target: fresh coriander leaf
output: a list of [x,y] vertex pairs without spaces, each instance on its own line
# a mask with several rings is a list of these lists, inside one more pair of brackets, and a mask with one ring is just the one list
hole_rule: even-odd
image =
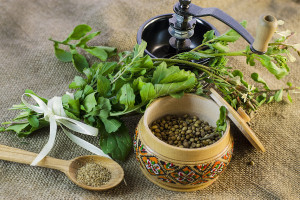
[[99,117],[102,119],[107,119],[111,110],[111,104],[109,100],[109,99],[103,97],[99,97],[98,100],[98,104],[100,112],[99,113]]
[[69,86],[70,89],[83,89],[87,83],[86,82],[83,78],[79,76],[75,76],[74,80],[73,81]]
[[86,112],[88,112],[92,111],[92,110],[97,104],[97,102],[95,98],[95,93],[90,93],[92,94],[87,95],[84,100],[83,103],[84,109],[85,107]]
[[76,53],[72,53],[72,62],[75,67],[77,70],[78,71],[82,73],[84,69],[89,67],[89,65],[86,59],[83,55]]
[[261,63],[264,67],[266,67],[271,74],[276,75],[274,76],[278,79],[280,79],[287,75],[288,73],[287,69],[283,67],[278,67],[272,60],[272,58],[267,55],[255,55],[255,56]]
[[142,102],[146,102],[150,100],[155,98],[156,97],[156,93],[154,87],[152,83],[147,83],[143,85],[140,91],[140,95],[142,99]]
[[86,37],[81,38],[80,41],[75,45],[78,47],[84,48],[85,47],[87,42],[94,38],[96,36],[100,34],[102,32],[98,31],[96,32],[94,32],[90,34],[85,36]]
[[[72,99],[69,95],[65,94],[66,95],[63,95],[62,99],[62,103],[65,111],[68,116],[70,116],[71,115],[72,117],[72,118],[76,117],[76,118],[80,117],[80,104],[79,99]],[[72,114],[73,115],[70,114],[71,112]]]
[[29,117],[28,115],[28,120],[29,124],[33,127],[38,127],[39,125],[39,121],[36,115],[30,115]]
[[86,85],[84,88],[83,93],[84,96],[86,96],[94,92],[94,90],[90,85]]
[[156,69],[153,74],[152,80],[151,81],[153,84],[157,84],[158,83],[166,76],[167,64],[164,62],[162,62]]
[[204,43],[211,40],[215,38],[215,35],[214,30],[209,30],[211,31],[207,31],[203,36],[203,40],[202,43]]
[[276,102],[278,102],[282,101],[283,91],[283,89],[281,89],[275,93],[274,98]]
[[187,78],[185,81],[172,83],[160,84],[156,84],[154,85],[157,96],[164,96],[166,95],[178,93],[191,88],[195,85],[196,81],[195,75],[189,71],[187,72],[186,73]]
[[[174,71],[172,74],[169,74],[159,82],[162,84],[176,82],[181,82],[186,80],[187,78],[187,71],[183,70],[181,70],[177,72]],[[171,68],[170,66],[169,70]]]
[[14,124],[6,128],[6,131],[9,131],[10,130],[15,132],[19,134],[20,132],[28,126],[29,126],[29,123],[26,123],[22,124]]
[[85,68],[83,71],[84,75],[85,74],[87,78],[87,83],[91,83],[92,79],[93,79],[94,71],[92,68]]
[[99,75],[97,78],[97,91],[100,96],[102,96],[106,97],[108,93],[111,89],[111,85],[110,82],[105,76]]
[[97,47],[102,49],[105,50],[106,54],[107,52],[108,57],[114,56],[117,55],[117,48],[113,47],[103,46],[97,46]]
[[[167,64],[164,62],[162,62],[156,69],[153,74],[153,76],[151,82],[154,84],[161,83],[164,78],[164,83],[171,82],[173,81],[170,79],[173,79],[177,77],[172,77],[170,78],[168,77],[177,72],[180,72],[180,70],[178,66],[172,66],[167,68]],[[179,77],[180,80],[185,80],[181,78],[183,77],[183,76],[182,73]]]
[[145,56],[145,57],[137,59],[133,64],[131,68],[128,70],[134,73],[139,72],[141,72],[145,70],[153,68],[153,63],[151,57],[148,55]]
[[125,106],[125,110],[126,110],[134,106],[135,100],[135,95],[133,89],[128,82],[127,84],[123,85],[118,95],[118,97],[120,104],[126,105]]
[[105,152],[103,153],[109,154],[111,155],[113,159],[121,160],[124,161],[130,152],[132,147],[132,141],[127,129],[123,123],[122,126],[117,130],[119,131],[109,134],[102,128],[100,128],[100,133],[101,131],[100,138],[100,143],[101,149]]
[[98,67],[99,71],[99,74],[105,76],[112,73],[117,66],[118,66],[116,62],[106,62],[104,63],[100,63]]
[[84,36],[93,29],[89,26],[85,24],[81,24],[81,25],[76,26],[73,30],[72,32],[64,42],[63,40],[63,43],[67,43],[71,40],[78,40]]
[[107,118],[101,118],[102,121],[104,125],[107,132],[109,133],[116,132],[120,127],[122,123],[116,119],[112,118],[111,119]]
[[82,97],[83,93],[83,90],[77,90],[74,95],[74,99],[78,100]]
[[71,62],[72,60],[72,56],[71,52],[64,50],[58,47],[58,43],[54,42],[56,43],[54,43],[55,55],[60,61],[65,62]]
[[147,43],[143,40],[140,45],[136,44],[134,48],[134,52],[133,50],[134,56],[132,57],[138,58],[143,57],[145,49],[146,49]]
[[98,58],[102,61],[106,61],[108,57],[108,55],[105,50],[104,50],[100,47],[97,46],[93,47],[86,47],[83,49],[92,55]]
[[258,74],[259,73],[252,73],[251,76],[252,79],[256,82],[263,84],[265,89],[268,90],[269,90],[269,88],[267,84]]
[[290,87],[292,87],[292,83],[291,82],[287,82],[287,85]]

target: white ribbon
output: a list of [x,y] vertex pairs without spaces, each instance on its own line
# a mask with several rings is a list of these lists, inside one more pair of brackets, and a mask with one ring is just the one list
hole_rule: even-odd
[[[50,123],[50,132],[49,139],[47,143],[38,155],[30,165],[34,166],[39,162],[50,152],[54,145],[57,131],[57,125],[60,125],[62,128],[64,133],[75,143],[87,150],[95,154],[106,157],[111,158],[102,151],[102,150],[97,147],[78,137],[66,130],[62,125],[73,131],[88,135],[94,136],[98,136],[98,129],[91,126],[85,124],[81,122],[67,117],[67,116],[63,108],[62,101],[62,97],[54,97],[48,101],[47,105],[38,97],[35,95],[26,93],[23,94],[21,99],[24,104],[29,108],[38,113],[44,114],[44,119]],[[35,106],[30,104],[24,99],[24,95],[28,95],[32,97],[36,102],[40,106]],[[72,98],[74,98],[72,94],[66,93]]]

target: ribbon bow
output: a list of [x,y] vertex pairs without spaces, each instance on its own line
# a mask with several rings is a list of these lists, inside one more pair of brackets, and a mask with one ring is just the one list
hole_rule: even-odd
[[[30,165],[34,166],[46,156],[50,152],[54,145],[57,131],[57,125],[60,125],[66,135],[75,143],[87,150],[98,155],[111,158],[107,155],[100,149],[86,141],[76,136],[65,129],[62,125],[73,131],[84,134],[94,136],[98,136],[98,129],[91,126],[85,124],[81,122],[67,117],[67,116],[63,108],[62,101],[62,97],[54,97],[48,101],[47,106],[38,96],[28,93],[23,94],[21,99],[24,104],[29,108],[38,113],[44,114],[44,119],[50,123],[50,132],[49,139],[47,143],[38,155],[33,161]],[[28,95],[32,97],[36,102],[40,106],[35,106],[28,103],[24,100],[24,95]],[[72,94],[66,93],[72,98],[74,98]]]

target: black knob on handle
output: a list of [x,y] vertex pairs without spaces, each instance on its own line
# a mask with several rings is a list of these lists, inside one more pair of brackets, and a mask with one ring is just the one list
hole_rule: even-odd
[[191,0],[179,0],[180,6],[182,9],[186,9],[190,6],[188,5],[191,4]]

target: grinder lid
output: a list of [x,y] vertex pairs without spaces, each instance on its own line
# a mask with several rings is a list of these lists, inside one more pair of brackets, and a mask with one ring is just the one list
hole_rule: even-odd
[[228,116],[235,124],[249,141],[255,148],[264,152],[266,151],[264,147],[254,132],[249,126],[247,123],[247,122],[251,121],[250,120],[249,116],[245,113],[243,109],[241,108],[238,109],[238,112],[235,111],[234,108],[229,105],[213,88],[210,88],[211,94],[212,99],[220,106],[225,106],[228,111]]

